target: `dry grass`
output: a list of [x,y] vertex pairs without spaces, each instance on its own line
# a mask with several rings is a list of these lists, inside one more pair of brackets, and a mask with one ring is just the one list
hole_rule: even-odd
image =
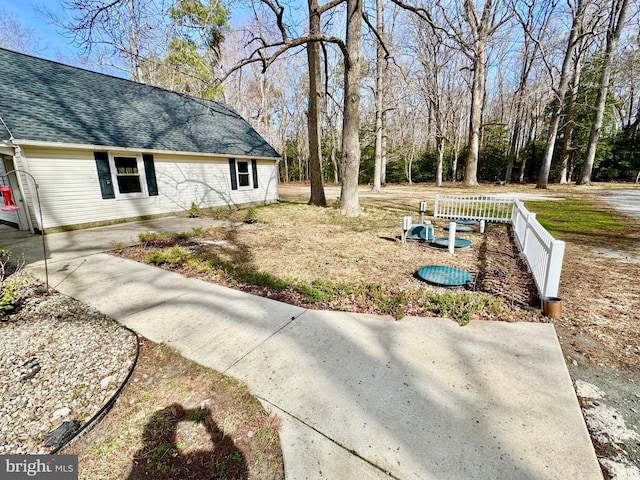
[[[406,315],[448,316],[463,324],[474,318],[492,318],[510,321],[522,315],[533,315],[519,307],[533,305],[535,296],[530,294],[534,286],[507,235],[507,227],[503,225],[490,225],[485,235],[474,233],[458,235],[472,240],[471,248],[458,250],[453,256],[446,250],[416,242],[400,243],[398,221],[409,209],[370,206],[358,219],[343,217],[336,209],[310,207],[301,203],[285,202],[259,209],[259,223],[215,227],[191,237],[178,239],[152,235],[142,246],[121,250],[120,254],[129,258],[153,263],[178,272],[309,308],[330,309],[391,315],[398,319]],[[472,295],[462,289],[451,291],[425,284],[416,277],[417,270],[423,266],[434,264],[459,267],[469,271],[475,279],[469,287],[481,295]],[[449,222],[437,222],[436,226],[444,226]],[[503,273],[502,277],[493,274],[499,270]]]
[[[358,219],[341,216],[337,209],[312,207],[295,203],[284,203],[260,210],[260,223],[243,229],[238,234],[238,248],[250,253],[247,261],[260,270],[268,271],[281,278],[310,282],[319,279],[355,284],[363,282],[374,282],[387,286],[400,285],[408,287],[424,286],[412,276],[419,267],[434,263],[465,268],[474,273],[478,271],[477,260],[480,243],[473,234],[458,234],[475,242],[469,249],[458,251],[454,257],[444,249],[430,248],[412,241],[405,246],[399,242],[401,218],[409,209],[403,211],[395,207],[369,206]],[[439,222],[442,226],[448,222]],[[441,236],[447,235],[441,231]]]
[[279,423],[277,417],[268,415],[244,384],[185,359],[171,348],[144,340],[139,361],[134,374],[113,408],[94,429],[64,449],[63,454],[79,454],[80,479],[92,480],[105,479],[171,479],[176,478],[198,480],[208,478],[281,480],[284,476],[278,433]]

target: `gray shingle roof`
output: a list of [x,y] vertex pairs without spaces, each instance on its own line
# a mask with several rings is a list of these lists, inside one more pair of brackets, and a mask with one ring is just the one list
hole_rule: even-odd
[[[279,157],[278,153],[234,110],[221,103],[203,100],[154,87],[25,55],[0,48],[0,114],[16,140],[24,140],[125,147],[156,150],[210,153],[264,157]],[[0,139],[9,139],[8,132],[0,125]]]

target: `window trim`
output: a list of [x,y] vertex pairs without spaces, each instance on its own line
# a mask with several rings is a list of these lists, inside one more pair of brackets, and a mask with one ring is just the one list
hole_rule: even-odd
[[[245,191],[257,188],[255,181],[257,177],[257,171],[254,165],[254,160],[243,159],[229,158],[230,174],[231,190],[236,191],[240,190]],[[245,186],[240,186],[240,178],[239,163],[241,162],[247,164],[247,172],[243,172],[242,175],[248,175],[249,184]]]
[[[109,151],[108,154],[109,160],[109,164],[111,171],[112,182],[114,187],[115,199],[145,198],[149,196],[148,191],[146,173],[143,159],[141,154],[137,153],[127,152]],[[141,190],[140,192],[126,193],[121,193],[118,182],[118,175],[115,163],[115,157],[122,157],[135,158],[137,166]]]
[[[238,186],[238,190],[248,190],[253,188],[253,183],[251,163],[246,160],[236,160],[236,171]],[[247,165],[247,172],[240,172],[239,166],[241,162]],[[241,185],[241,176],[246,177],[248,181],[247,185]]]

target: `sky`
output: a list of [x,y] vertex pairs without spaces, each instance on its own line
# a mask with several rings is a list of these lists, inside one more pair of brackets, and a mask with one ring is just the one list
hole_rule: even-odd
[[[57,32],[55,27],[49,24],[47,19],[38,10],[38,6],[46,2],[42,0],[0,0],[0,10],[10,13],[21,25],[32,28],[42,40],[42,50],[38,55],[49,59],[56,60],[61,56],[67,56],[74,55],[78,50],[70,44],[70,40]],[[49,8],[53,9],[57,7],[57,2],[49,0],[46,3]]]
[[[82,50],[73,45],[71,40],[58,32],[55,26],[50,24],[50,20],[41,12],[43,4],[54,13],[61,12],[57,0],[0,0],[0,11],[7,13],[25,27],[31,28],[37,35],[41,41],[40,45],[41,49],[36,55],[40,57],[63,63],[76,65],[85,68],[92,68],[87,65],[80,65],[77,59]],[[231,25],[243,23],[245,19],[249,16],[249,12],[234,8],[231,13]],[[108,72],[117,75],[122,75],[118,72]]]

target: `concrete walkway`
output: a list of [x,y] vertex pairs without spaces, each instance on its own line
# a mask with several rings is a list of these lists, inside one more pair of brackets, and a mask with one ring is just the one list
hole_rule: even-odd
[[[552,324],[473,322],[462,328],[451,320],[409,317],[398,322],[386,317],[308,310],[211,284],[103,253],[115,243],[134,243],[138,233],[146,230],[184,231],[203,224],[201,220],[167,219],[103,228],[46,235],[50,286],[89,304],[156,342],[165,342],[197,362],[245,381],[256,396],[283,419],[281,438],[287,479],[361,479],[602,479],[600,470]],[[41,238],[1,230],[0,246],[24,253],[30,270],[44,279]]]

